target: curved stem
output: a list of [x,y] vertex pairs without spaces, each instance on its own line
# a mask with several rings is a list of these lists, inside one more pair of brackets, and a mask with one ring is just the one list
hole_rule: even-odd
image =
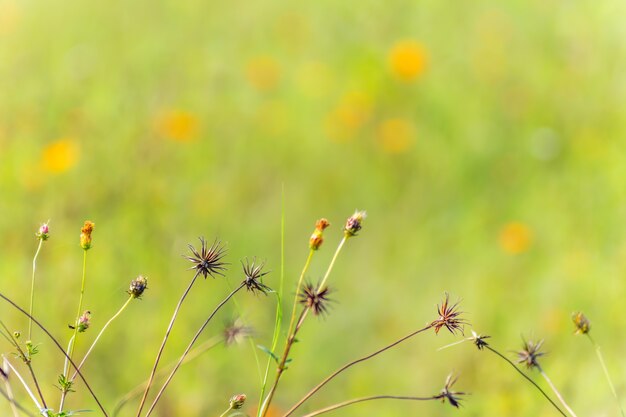
[[210,321],[221,308],[224,305],[240,290],[246,285],[243,283],[230,293],[213,311],[196,333],[182,355],[172,371],[157,394],[146,414],[145,417],[149,417],[166,388],[172,379],[189,352],[195,343]]
[[567,416],[560,408],[547,394],[540,386],[527,375],[518,368],[512,361],[502,354],[488,345],[483,346],[492,352],[497,355],[508,363],[523,377],[527,380],[540,391],[543,396],[550,402],[559,413],[565,417]]
[[[129,305],[131,301],[134,297],[131,295],[124,304],[118,311],[118,312],[111,317],[103,327],[93,342],[81,361],[78,366],[78,370],[80,370],[93,349],[106,329],[125,309]],[[70,379],[70,381],[74,381],[77,375],[76,370]]]
[[283,417],[287,417],[290,415],[308,399],[334,378],[338,375],[354,365],[372,358],[390,349],[412,337],[431,328],[431,323],[425,327],[413,332],[390,344],[370,354],[353,361],[349,362],[338,369],[326,378],[311,390],[288,411]]
[[[4,294],[0,293],[0,297],[10,304],[19,311],[30,319],[52,340],[55,345],[63,354],[69,361],[70,364],[76,369],[78,369],[76,365],[54,336],[37,320],[27,312],[7,297]],[[97,397],[89,384],[80,371],[78,371],[78,375],[82,381],[92,397],[105,417],[109,417],[108,414]]]
[[573,410],[571,409],[555,386],[554,385],[548,376],[543,370],[541,367],[537,366],[537,368],[541,374],[547,382],[561,403],[564,407],[569,413],[572,417],[577,417]]
[[18,378],[22,384],[24,388],[36,406],[38,410],[42,410],[43,409],[41,405],[38,401],[33,393],[28,386],[26,382],[16,369],[13,366],[6,358],[3,354],[2,357],[4,362]]
[[614,386],[603,357],[600,346],[592,339],[589,333],[585,333],[588,337],[595,349],[596,354],[600,363],[611,391],[617,403],[621,413],[622,417],[626,417],[626,415],[621,405],[621,402]]
[[375,400],[385,399],[404,400],[421,401],[436,400],[440,398],[436,396],[425,397],[399,396],[385,395],[379,395],[375,396],[365,397],[349,400],[342,402],[314,411],[301,417],[312,417],[357,403]]
[[136,417],[140,417],[141,412],[144,406],[156,372],[157,367],[163,352],[166,343],[168,339],[179,311],[184,300],[189,293],[200,272],[201,271],[197,270],[188,286],[182,295],[177,304],[163,339],[153,366],[143,395],[137,412]]
[[[191,361],[199,356],[203,353],[219,345],[223,342],[223,338],[220,336],[215,336],[194,349],[185,359],[182,364],[183,365]],[[119,400],[113,410],[112,415],[113,417],[117,416],[125,404],[131,399],[141,394],[147,381],[146,380],[131,390]],[[175,366],[175,362],[172,362],[156,373],[155,378],[158,378],[163,376]]]
[[[34,295],[35,281],[36,261],[41,249],[43,243],[43,239],[39,239],[39,243],[35,254],[33,258],[32,265],[31,289],[30,296],[30,300],[29,315],[33,315]],[[28,331],[28,340],[32,340],[32,322],[29,318]]]

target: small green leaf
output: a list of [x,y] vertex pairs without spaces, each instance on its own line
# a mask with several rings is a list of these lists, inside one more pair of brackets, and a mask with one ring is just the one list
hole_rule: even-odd
[[262,345],[257,345],[258,348],[273,358],[273,360],[277,363],[279,362],[279,358],[269,349],[266,347]]

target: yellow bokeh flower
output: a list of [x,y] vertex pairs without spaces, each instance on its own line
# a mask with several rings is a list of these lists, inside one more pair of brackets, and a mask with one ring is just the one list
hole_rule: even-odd
[[391,50],[388,58],[391,71],[394,76],[403,81],[408,82],[413,80],[419,76],[424,72],[427,62],[427,52],[423,45],[417,42],[410,40],[404,40],[396,43]]
[[246,76],[248,80],[254,87],[260,91],[269,91],[274,89],[279,84],[281,72],[279,66],[275,59],[269,56],[258,56],[249,61],[246,66]]
[[76,163],[78,159],[78,146],[72,139],[64,138],[50,144],[44,148],[41,160],[41,164],[44,170],[51,173],[62,173],[72,168]]
[[381,122],[378,127],[377,137],[380,145],[385,152],[392,154],[397,154],[405,152],[410,148],[413,142],[414,134],[414,126],[410,121],[400,118],[391,118]]
[[159,134],[171,140],[181,142],[188,142],[195,139],[197,136],[199,128],[199,121],[196,115],[188,111],[176,110],[170,110],[160,115],[157,120],[156,127]]
[[532,233],[528,226],[519,222],[510,222],[503,227],[500,232],[499,241],[501,248],[506,252],[512,254],[519,254],[527,251],[530,247],[532,243]]
[[336,107],[328,116],[326,123],[326,130],[328,135],[333,139],[339,141],[347,141],[351,140],[362,126],[370,120],[373,105],[371,97],[364,92],[354,91],[343,96]]

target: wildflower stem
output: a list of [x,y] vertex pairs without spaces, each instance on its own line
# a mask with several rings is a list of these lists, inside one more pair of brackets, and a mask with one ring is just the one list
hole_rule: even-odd
[[223,300],[217,306],[205,321],[201,327],[200,327],[183,353],[156,396],[146,414],[145,417],[149,417],[160,398],[177,371],[197,340],[208,324],[218,311],[240,290],[245,287],[245,283],[242,283],[235,289]]
[[261,408],[262,414],[260,415],[265,416],[269,410],[269,406],[272,400],[278,386],[278,384],[282,375],[286,369],[286,365],[291,347],[292,347],[296,340],[296,336],[301,327],[308,312],[308,308],[304,308],[301,313],[297,323],[292,333],[288,338],[286,342],[285,349],[277,368],[277,374],[274,382]]
[[565,401],[560,393],[554,385],[548,376],[539,365],[536,366],[543,378],[544,378],[555,394],[560,401],[563,406],[569,413],[572,417],[577,417],[575,413],[574,412]]
[[19,417],[18,408],[17,404],[14,397],[8,378],[8,374],[6,373],[4,369],[0,369],[0,374],[5,384],[6,390],[6,395],[3,391],[2,394],[9,401],[14,417]]
[[[185,359],[182,364],[183,365],[191,361],[211,349],[221,344],[223,340],[222,337],[215,336],[194,349]],[[112,417],[114,417],[118,415],[122,408],[128,401],[141,394],[147,381],[147,379],[130,391],[119,400],[118,401],[112,413]],[[176,362],[172,362],[156,373],[155,378],[159,378],[163,376],[175,366]]]
[[[272,340],[271,350],[272,352],[276,349],[281,331],[282,313],[282,297],[284,289],[285,263],[285,195],[284,184],[283,182],[281,193],[281,267],[279,291],[275,293],[277,300],[275,319],[274,330]],[[259,397],[259,401],[257,409],[257,417],[261,417],[261,413],[263,412],[263,401],[268,380],[272,358],[268,356],[267,360]]]
[[[32,271],[31,284],[30,301],[29,314],[31,317],[33,313],[34,297],[35,277],[36,265],[36,261],[41,249],[43,243],[43,239],[39,239],[39,243],[32,262]],[[28,340],[32,340],[32,320],[29,319],[28,332]]]
[[130,295],[126,302],[124,304],[107,322],[103,327],[95,339],[79,364],[77,370],[74,371],[74,373],[70,379],[70,381],[74,381],[77,375],[77,371],[81,369],[86,360],[104,332],[108,327],[126,308],[134,297],[133,295]]
[[2,357],[4,362],[18,378],[22,384],[28,394],[32,400],[35,404],[38,410],[42,410],[42,407],[33,393],[23,378],[20,374],[13,366],[3,354]]
[[553,405],[555,409],[559,411],[559,413],[565,417],[567,416],[560,408],[547,394],[540,386],[527,375],[518,368],[512,361],[502,354],[488,345],[483,346],[504,360],[508,363],[523,377],[527,380],[540,391],[543,396]]
[[390,349],[412,337],[431,328],[433,324],[429,324],[423,328],[413,332],[378,350],[370,354],[350,362],[349,362],[338,369],[326,378],[311,390],[288,411],[283,417],[288,417],[307,400],[324,386],[338,375],[354,365],[372,358]]
[[337,248],[326,272],[318,288],[322,289],[323,288],[333,268],[337,258],[339,254],[345,243],[349,237],[349,235],[344,235]]
[[[77,340],[78,331],[79,327],[79,319],[81,315],[84,292],[85,288],[86,268],[87,253],[87,249],[83,249],[83,263],[81,285],[79,300],[75,323],[74,324],[74,331],[72,336],[68,345],[68,356],[65,362],[63,372],[63,377],[67,377],[69,369],[68,368],[68,358],[71,362],[74,353]],[[66,389],[62,389],[59,412],[62,412],[64,401],[68,391]]]
[[219,417],[223,417],[227,415],[232,409],[230,406],[227,410],[225,410],[222,414],[221,413]]
[[137,412],[136,417],[140,417],[141,412],[143,408],[155,375],[157,367],[163,352],[166,343],[182,304],[192,287],[200,273],[200,269],[198,269],[194,275],[188,286],[182,295],[177,304],[168,326],[153,366]]
[[20,357],[24,363],[28,368],[31,375],[36,388],[38,394],[44,407],[47,408],[47,405],[42,392],[31,363],[30,351],[26,352],[25,353],[18,342],[8,329],[4,322],[0,321],[0,324],[4,330],[1,334],[16,348],[19,359]]
[[291,334],[296,318],[296,311],[298,303],[298,299],[304,278],[305,275],[309,267],[314,254],[315,250],[311,249],[308,255],[298,281],[295,294],[290,322],[288,329],[288,334]]
[[621,402],[608,371],[608,369],[605,363],[600,347],[590,335],[589,333],[585,333],[594,347],[596,354],[601,365],[607,381],[609,385],[611,391],[617,403],[621,413],[622,417],[626,417],[626,415],[621,405]]
[[[63,354],[69,361],[69,362],[76,370],[77,366],[71,359],[68,354],[63,348],[58,341],[40,322],[30,315],[24,309],[20,307],[14,302],[6,296],[0,292],[0,297],[10,304],[19,311],[30,319],[52,340],[55,345]],[[109,417],[108,414],[104,408],[96,395],[89,384],[80,371],[77,372],[79,376],[92,397],[97,404],[102,413],[104,417]]]
[[421,401],[436,400],[440,398],[436,396],[426,397],[398,396],[388,395],[378,395],[376,396],[372,396],[353,399],[341,402],[312,412],[302,416],[303,417],[311,417],[326,413],[341,408],[357,403],[375,400],[385,399],[404,400]]

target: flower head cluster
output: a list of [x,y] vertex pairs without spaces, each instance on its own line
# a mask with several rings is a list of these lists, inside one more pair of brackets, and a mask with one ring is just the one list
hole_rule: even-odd
[[41,225],[35,235],[38,240],[45,241],[49,239],[49,222],[46,222]]
[[145,290],[147,289],[147,278],[141,275],[131,281],[128,292],[133,298],[140,298]]
[[537,368],[541,368],[538,362],[538,358],[546,354],[540,351],[542,345],[544,341],[542,340],[536,342],[523,340],[523,347],[521,351],[517,352],[518,359],[516,363],[524,363],[528,369]]
[[309,241],[309,247],[313,250],[318,250],[323,242],[323,232],[326,228],[330,226],[329,220],[322,218],[316,222],[316,226],[314,231]]
[[256,259],[254,259],[251,264],[246,258],[246,262],[241,261],[245,278],[243,282],[242,282],[246,287],[248,291],[256,292],[265,293],[272,290],[266,285],[261,282],[261,278],[269,272],[261,272],[265,264],[266,263],[256,264]]
[[359,231],[361,230],[362,226],[362,222],[366,217],[366,212],[357,210],[352,216],[348,218],[344,227],[344,233],[346,237],[356,236]]
[[576,329],[575,334],[585,334],[589,333],[590,329],[590,322],[586,316],[581,312],[577,312],[572,314],[572,319]]
[[91,249],[92,244],[92,237],[91,235],[94,229],[95,224],[90,221],[85,221],[83,226],[81,230],[80,239],[80,246],[85,250]]
[[77,327],[77,331],[80,333],[84,332],[89,328],[90,324],[91,316],[91,311],[87,310],[79,317]]
[[437,334],[443,326],[446,328],[453,334],[457,332],[463,334],[463,325],[468,324],[464,319],[460,318],[461,313],[457,308],[459,302],[452,305],[449,304],[449,295],[446,293],[441,305],[438,305],[437,310],[439,318],[433,321],[431,324]]
[[240,409],[242,408],[247,398],[245,394],[239,394],[232,397],[231,397],[229,405],[231,410],[235,410]]
[[328,305],[330,301],[327,295],[331,292],[328,287],[319,288],[319,287],[310,283],[305,283],[299,296],[299,302],[312,311],[314,315],[318,316],[326,314],[328,311]]
[[486,335],[484,336],[480,335],[476,333],[476,332],[472,330],[472,336],[470,339],[478,349],[479,350],[483,350],[489,344],[483,339],[489,338],[491,337]]
[[210,247],[208,247],[203,237],[200,237],[201,247],[199,251],[197,250],[190,244],[188,246],[192,254],[193,255],[184,257],[194,264],[191,268],[195,270],[197,274],[202,274],[206,280],[209,275],[215,278],[215,275],[223,275],[222,271],[226,270],[225,263],[221,260],[225,255],[226,250],[222,245],[220,241],[216,240],[214,242]]

